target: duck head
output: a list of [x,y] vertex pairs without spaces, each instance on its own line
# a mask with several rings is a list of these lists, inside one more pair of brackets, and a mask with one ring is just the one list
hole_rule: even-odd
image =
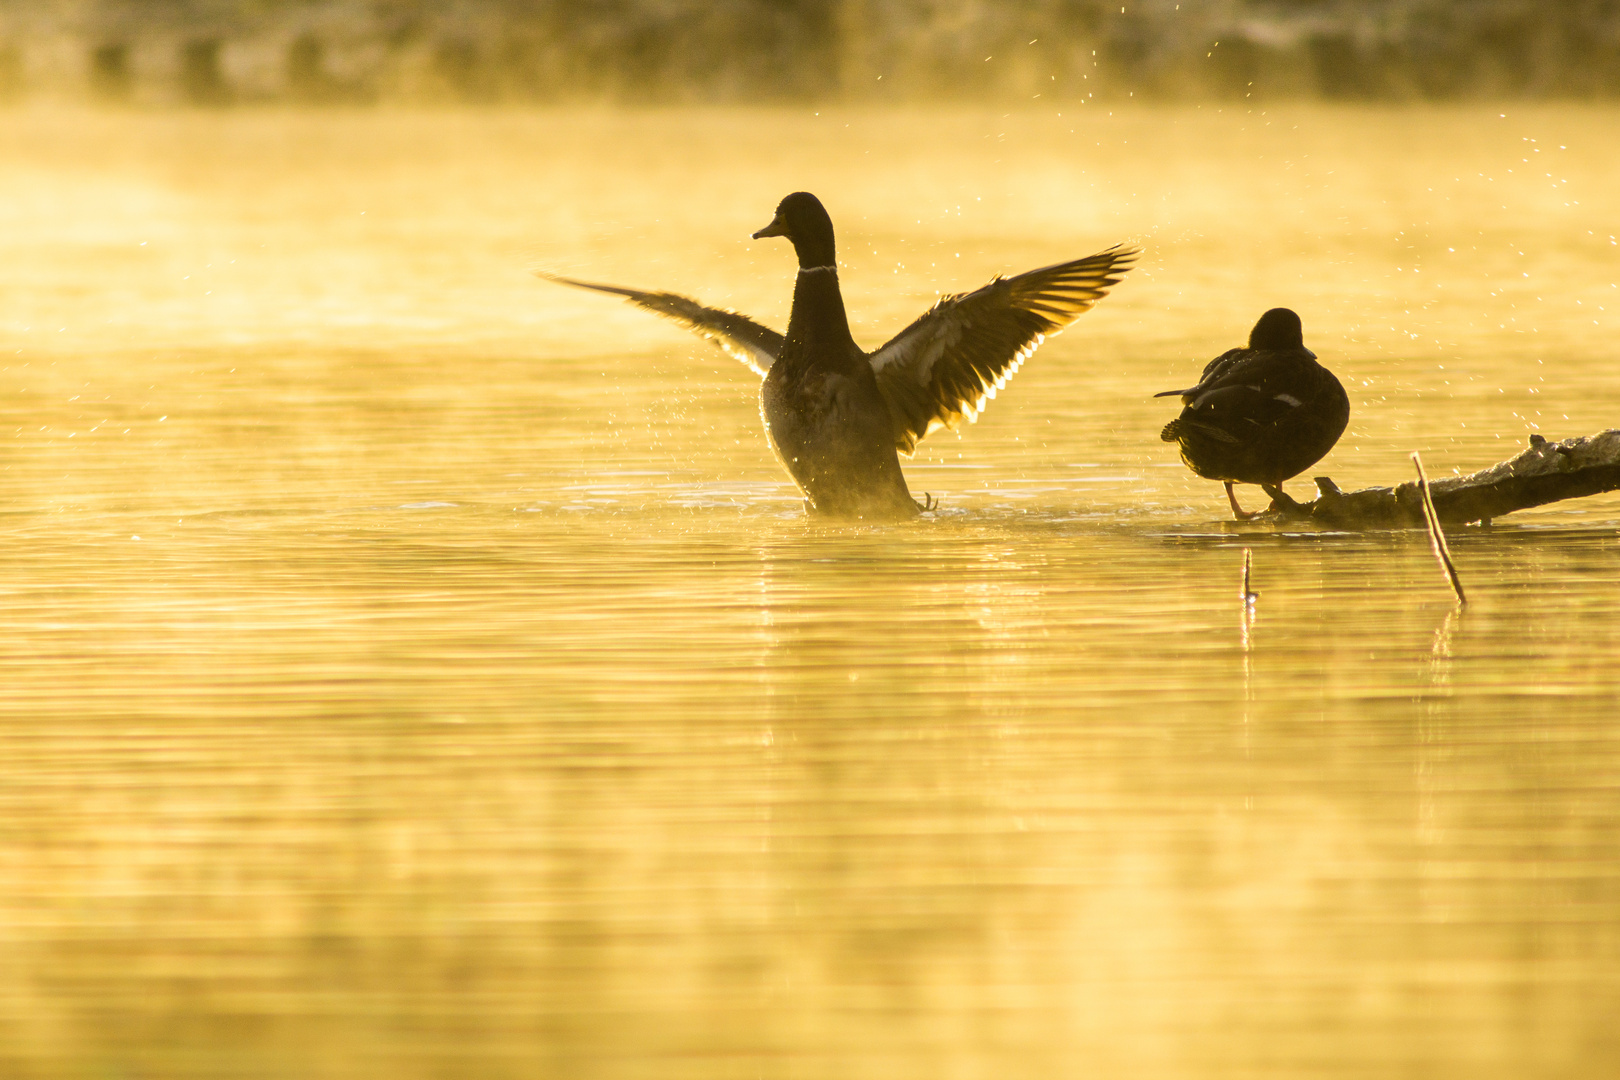
[[[1309,353],[1303,346],[1302,325],[1300,318],[1293,310],[1278,307],[1269,310],[1260,317],[1250,334],[1248,348],[1259,350],[1302,350]],[[1310,353],[1313,359],[1316,354]]]
[[835,265],[835,251],[834,232],[830,217],[818,199],[808,192],[794,192],[781,201],[772,222],[752,235],[755,239],[778,236],[786,237],[794,244],[801,268],[828,267]]

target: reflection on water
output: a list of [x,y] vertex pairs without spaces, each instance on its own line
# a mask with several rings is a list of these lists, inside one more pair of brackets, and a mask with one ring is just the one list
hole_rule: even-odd
[[[1438,472],[1506,458],[1532,429],[1558,438],[1615,424],[1615,291],[1612,111],[1226,114],[1192,110],[1091,118],[776,114],[7,116],[0,186],[4,574],[0,633],[0,1062],[16,1076],[997,1076],[1600,1075],[1615,1063],[1620,890],[1618,501],[1592,498],[1452,535],[1471,604],[1458,612],[1421,535],[1284,535],[1224,522],[1220,486],[1193,478],[1155,436],[1167,413],[1147,394],[1241,338],[1260,309],[1287,302],[1352,393],[1351,431],[1321,467],[1347,486],[1404,479],[1413,448]],[[811,525],[765,449],[747,370],[642,313],[533,282],[529,264],[684,291],[784,324],[792,259],[745,236],[783,192],[818,190],[839,220],[856,338],[882,341],[940,291],[1137,236],[1150,256],[1115,294],[1041,351],[962,439],[938,432],[907,470],[945,509],[915,526]],[[777,151],[764,163],[728,153],[765,133]],[[1252,552],[1252,609],[1239,597],[1244,549]]]

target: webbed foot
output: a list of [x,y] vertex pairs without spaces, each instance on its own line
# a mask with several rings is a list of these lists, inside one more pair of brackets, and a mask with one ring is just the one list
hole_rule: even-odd
[[1234,482],[1228,481],[1223,483],[1235,519],[1242,521],[1250,520],[1258,516],[1262,511],[1249,512],[1243,510],[1235,497]]
[[1272,500],[1272,508],[1286,513],[1304,513],[1302,505],[1284,492],[1280,485],[1261,485],[1263,490]]

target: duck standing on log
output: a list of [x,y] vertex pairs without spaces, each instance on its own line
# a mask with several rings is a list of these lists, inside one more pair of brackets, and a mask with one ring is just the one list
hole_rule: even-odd
[[1280,488],[1283,482],[1315,464],[1331,450],[1347,426],[1350,402],[1339,380],[1304,346],[1300,316],[1286,307],[1265,311],[1251,331],[1248,347],[1229,350],[1208,363],[1198,384],[1188,389],[1163,392],[1154,396],[1180,396],[1185,404],[1181,414],[1162,429],[1161,440],[1179,443],[1182,460],[1196,475],[1223,482],[1234,516],[1241,521],[1257,515],[1242,510],[1232,489],[1235,482],[1259,484],[1277,507],[1296,505]]
[[761,409],[770,445],[803,494],[808,513],[836,518],[893,521],[917,517],[920,507],[910,494],[897,459],[935,428],[973,420],[1047,335],[1058,332],[1105,295],[1131,266],[1138,251],[1118,245],[1099,254],[992,281],[974,292],[946,297],[876,352],[866,353],[852,339],[837,276],[833,225],[817,197],[798,191],[781,200],[773,220],[753,237],[785,237],[793,243],[800,263],[786,336],[737,313],[706,307],[683,296],[585,282],[541,272],[548,280],[614,294],[673,319],[711,339],[762,376]]

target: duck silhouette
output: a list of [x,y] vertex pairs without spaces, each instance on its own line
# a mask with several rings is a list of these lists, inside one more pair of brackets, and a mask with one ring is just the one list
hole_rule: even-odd
[[1280,485],[1316,463],[1331,450],[1347,426],[1350,404],[1340,381],[1304,346],[1301,319],[1287,307],[1265,311],[1251,331],[1248,347],[1229,350],[1208,363],[1197,385],[1154,395],[1182,397],[1184,409],[1162,429],[1161,440],[1179,443],[1182,460],[1196,475],[1223,482],[1234,516],[1241,521],[1257,515],[1241,509],[1233,489],[1234,482],[1259,484],[1276,506],[1298,506]]
[[785,237],[793,244],[800,264],[785,336],[736,312],[706,307],[684,296],[582,281],[541,271],[547,280],[616,295],[672,319],[713,340],[763,377],[760,400],[767,436],[773,450],[803,494],[807,513],[834,518],[891,521],[915,518],[922,509],[910,494],[898,460],[933,430],[973,420],[1047,336],[1061,330],[1105,295],[1131,266],[1138,251],[1118,245],[1096,255],[994,280],[972,293],[947,296],[881,348],[865,353],[852,338],[837,275],[834,231],[830,216],[815,195],[799,191],[782,199],[771,222],[752,237]]

